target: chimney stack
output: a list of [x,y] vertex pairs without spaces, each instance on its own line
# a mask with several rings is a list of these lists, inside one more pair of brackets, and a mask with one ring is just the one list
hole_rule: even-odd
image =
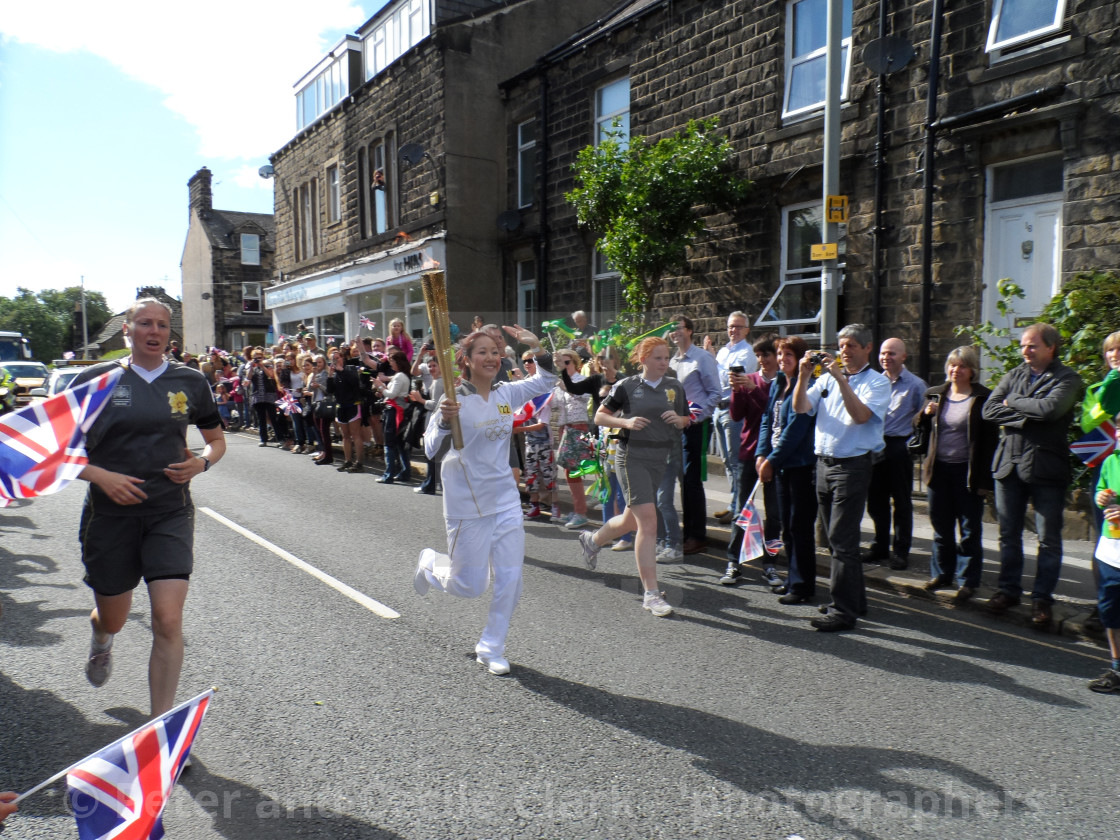
[[204,167],[195,173],[188,183],[189,191],[189,210],[198,210],[200,217],[204,219],[209,216],[213,206],[211,184],[212,174],[208,168]]

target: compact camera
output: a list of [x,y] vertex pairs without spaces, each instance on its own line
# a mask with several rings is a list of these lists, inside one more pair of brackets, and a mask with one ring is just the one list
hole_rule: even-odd
[[814,365],[819,365],[823,364],[826,355],[825,351],[816,351],[811,353],[808,360]]

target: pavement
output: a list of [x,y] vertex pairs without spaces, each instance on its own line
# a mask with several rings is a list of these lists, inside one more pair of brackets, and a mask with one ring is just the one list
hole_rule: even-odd
[[[1037,537],[1028,529],[1024,534],[1024,602],[998,616],[986,612],[987,601],[996,591],[992,584],[999,574],[997,525],[986,520],[982,540],[984,551],[983,583],[972,600],[959,605],[953,602],[954,589],[927,592],[923,587],[930,577],[929,568],[933,532],[930,526],[924,491],[914,490],[914,526],[909,568],[903,571],[891,570],[888,565],[864,564],[865,581],[868,587],[894,592],[938,605],[947,610],[978,612],[1000,627],[1011,627],[1034,637],[1050,633],[1107,646],[1104,634],[1087,622],[1096,603],[1096,588],[1092,573],[1093,541],[1067,539],[1063,540],[1063,565],[1053,607],[1053,622],[1048,629],[1040,630],[1031,625],[1030,576],[1037,550]],[[690,563],[702,565],[708,557],[714,575],[721,576],[727,563],[726,548],[730,540],[731,529],[714,518],[713,513],[729,508],[731,499],[730,484],[723,472],[723,464],[713,457],[705,488],[709,520],[707,530],[708,552],[691,556]],[[831,574],[831,555],[825,550],[818,549],[817,562],[818,576],[827,582]],[[565,481],[557,480],[559,505],[566,510],[571,509],[571,497]],[[862,544],[870,545],[874,530],[870,518],[865,514],[861,527]],[[413,458],[412,473],[419,478],[426,474],[423,458]],[[366,462],[375,467],[385,465],[381,457]],[[257,437],[257,431],[241,429],[239,433]],[[341,447],[335,444],[336,458],[341,459]],[[764,503],[759,493],[758,506],[764,511]],[[779,572],[785,562],[783,556],[779,563]],[[676,502],[680,510],[679,486]]]

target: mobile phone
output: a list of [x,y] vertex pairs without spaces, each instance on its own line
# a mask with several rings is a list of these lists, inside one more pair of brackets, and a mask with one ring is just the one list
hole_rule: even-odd
[[741,365],[733,365],[729,367],[729,371],[736,374],[745,374],[745,368]]
[[928,398],[930,402],[935,404],[939,404],[940,400],[940,394],[931,394]]

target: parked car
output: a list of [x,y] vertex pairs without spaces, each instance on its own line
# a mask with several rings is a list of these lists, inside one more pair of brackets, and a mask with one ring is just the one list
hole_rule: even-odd
[[67,389],[74,378],[83,370],[85,366],[69,366],[59,367],[50,372],[49,378],[43,386],[33,389],[30,394],[31,399],[45,399]]
[[48,367],[40,362],[24,361],[6,361],[1,364],[14,381],[14,391],[16,407],[21,407],[31,402],[31,390],[44,387],[49,375]]

